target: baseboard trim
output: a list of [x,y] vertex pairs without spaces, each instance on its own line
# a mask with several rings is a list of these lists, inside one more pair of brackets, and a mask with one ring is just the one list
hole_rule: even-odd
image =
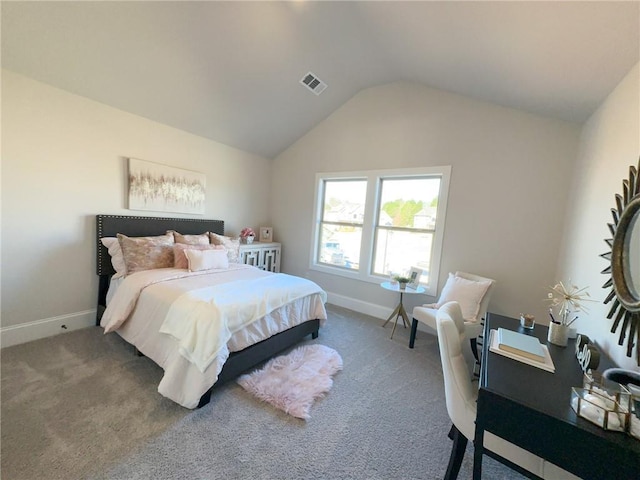
[[95,325],[96,309],[48,318],[18,325],[5,327],[0,328],[0,347],[3,348],[28,342]]
[[[0,328],[0,348],[16,345],[95,325],[96,309],[79,312],[40,320],[17,325]],[[379,319],[386,320],[392,312],[392,308],[379,305],[355,299],[327,291],[327,302],[334,305],[366,314]],[[429,332],[429,328],[419,323],[417,329]]]
[[334,305],[359,312],[381,319],[387,319],[394,309],[355,299],[331,292],[327,292],[327,302]]

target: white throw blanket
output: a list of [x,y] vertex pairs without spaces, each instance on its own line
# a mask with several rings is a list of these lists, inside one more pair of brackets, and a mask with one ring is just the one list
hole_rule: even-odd
[[203,373],[230,338],[232,334],[261,317],[290,302],[315,293],[321,294],[326,302],[326,293],[316,284],[306,279],[285,274],[276,274],[266,277],[228,283],[197,289],[184,294],[174,301],[169,310],[159,332],[173,336],[179,343],[180,354],[195,365]]

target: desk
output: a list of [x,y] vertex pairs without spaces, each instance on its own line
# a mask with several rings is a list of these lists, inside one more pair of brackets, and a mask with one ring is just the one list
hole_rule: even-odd
[[503,327],[538,337],[545,344],[548,328],[537,324],[532,332],[526,331],[520,327],[518,320],[490,313],[486,316],[476,422],[473,480],[480,480],[483,451],[483,431],[489,431],[586,480],[595,479],[638,480],[640,476],[640,441],[619,432],[608,432],[577,416],[570,406],[571,386],[580,387],[582,383],[582,372],[575,357],[575,340],[570,340],[568,346],[563,348],[547,343],[556,368],[556,373],[547,372],[489,351],[489,330]]
[[380,286],[386,290],[400,293],[400,298],[399,303],[393,312],[388,318],[383,325],[384,328],[390,320],[395,317],[395,320],[391,335],[392,339],[399,318],[402,318],[405,329],[409,324],[409,319],[403,304],[403,294],[423,294],[425,291],[424,287],[419,286],[414,289],[407,287],[404,289],[400,289],[398,283],[393,284],[390,282],[382,282]]

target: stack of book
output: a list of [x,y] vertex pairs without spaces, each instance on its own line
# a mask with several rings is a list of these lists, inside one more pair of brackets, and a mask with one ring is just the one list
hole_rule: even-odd
[[490,351],[497,353],[502,355],[554,373],[555,368],[547,347],[541,344],[539,340],[535,337],[503,328],[495,330],[491,330],[491,336]]

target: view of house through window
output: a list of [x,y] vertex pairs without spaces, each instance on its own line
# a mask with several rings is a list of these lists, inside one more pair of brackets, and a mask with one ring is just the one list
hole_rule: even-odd
[[440,178],[426,177],[381,180],[379,202],[376,213],[374,263],[373,273],[379,275],[407,274],[413,266],[423,270],[423,282],[428,279],[437,212]]
[[318,262],[331,265],[355,270],[359,269],[359,262],[366,197],[367,179],[358,179],[354,180],[324,180],[323,199],[323,205],[318,256]]
[[345,276],[353,276],[369,281],[379,281],[393,275],[407,275],[413,267],[422,270],[421,284],[429,285],[435,261],[439,264],[440,247],[436,236],[444,223],[438,218],[444,216],[443,194],[448,186],[448,167],[417,170],[408,175],[405,171],[359,172],[355,174],[318,174],[317,195],[318,204],[315,234],[315,249],[312,267]]

